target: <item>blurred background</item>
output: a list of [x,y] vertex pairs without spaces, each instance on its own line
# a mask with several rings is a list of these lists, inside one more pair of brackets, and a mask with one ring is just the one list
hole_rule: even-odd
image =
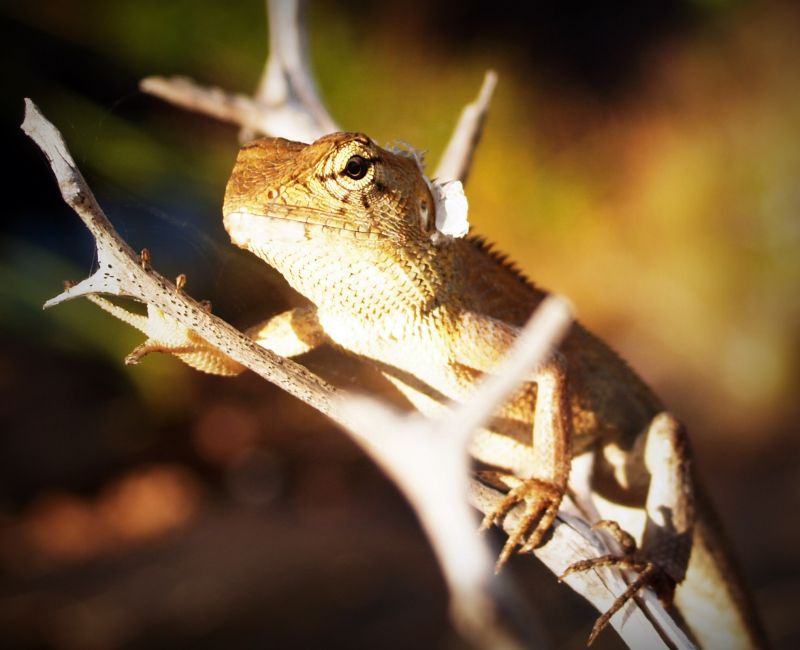
[[[44,0],[0,3],[0,45],[5,86],[0,109],[7,177],[0,262],[0,647],[65,649],[172,648],[464,648],[446,621],[446,594],[431,554],[408,506],[369,461],[323,418],[251,375],[227,380],[197,374],[170,358],[150,357],[130,368],[121,360],[142,338],[83,300],[42,313],[41,303],[93,269],[93,243],[77,217],[64,206],[41,154],[19,131],[24,96],[31,96],[60,131],[115,226],[134,248],[149,247],[155,267],[166,275],[189,274],[188,293],[212,301],[216,312],[242,328],[301,301],[276,274],[228,244],[220,219],[221,198],[238,147],[235,128],[173,108],[138,92],[137,81],[148,74],[186,74],[205,84],[248,93],[256,86],[267,50],[263,2]],[[311,53],[322,96],[343,128],[367,132],[383,144],[402,139],[425,151],[432,169],[463,104],[474,97],[486,67],[496,68],[501,79],[467,190],[473,227],[511,255],[537,283],[571,297],[583,322],[614,344],[689,426],[701,472],[721,512],[777,648],[800,646],[800,439],[797,389],[800,385],[800,11],[795,3],[698,0],[579,2],[316,2],[309,5]],[[528,556],[510,562],[560,648],[582,648],[596,614]],[[344,387],[375,380],[371,370],[324,349],[302,360]],[[601,649],[622,647],[610,631],[596,642]]]

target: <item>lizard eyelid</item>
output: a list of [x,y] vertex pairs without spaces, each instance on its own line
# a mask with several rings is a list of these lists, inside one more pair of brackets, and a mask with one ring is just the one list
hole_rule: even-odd
[[342,173],[355,180],[360,180],[367,174],[371,161],[368,160],[358,155],[354,155],[349,158]]
[[420,224],[424,233],[429,233],[433,232],[433,226],[435,222],[434,215],[431,211],[428,200],[422,199],[419,204]]

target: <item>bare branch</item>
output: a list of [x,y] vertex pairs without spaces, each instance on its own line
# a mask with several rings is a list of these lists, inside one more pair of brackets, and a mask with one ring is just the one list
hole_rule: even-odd
[[[230,357],[331,418],[371,454],[383,449],[378,460],[392,477],[404,476],[406,494],[428,529],[434,530],[445,572],[452,587],[453,621],[465,635],[481,647],[514,649],[541,646],[541,636],[532,626],[533,617],[521,611],[523,601],[508,594],[510,590],[492,578],[490,553],[475,533],[476,523],[466,504],[467,463],[463,445],[454,453],[453,444],[442,435],[434,435],[434,439],[447,446],[437,456],[428,451],[434,445],[421,430],[424,422],[418,415],[404,424],[394,416],[373,417],[376,409],[385,410],[382,406],[347,407],[343,394],[300,365],[278,356],[259,346],[251,339],[209,312],[144,263],[119,237],[97,203],[55,127],[45,119],[30,100],[26,100],[26,116],[22,127],[47,156],[66,202],[76,211],[95,237],[100,267],[90,278],[69,288],[45,305],[50,306],[72,298],[100,293],[132,297],[147,304],[149,319],[155,312],[160,319],[170,318]],[[428,486],[412,478],[421,462],[432,458],[449,460],[454,481],[430,480],[441,469],[429,461]],[[401,452],[394,445],[398,425],[412,433],[414,442]],[[467,558],[460,549],[466,538],[476,541],[467,543]],[[133,325],[145,329],[147,318],[143,317]],[[452,519],[451,508],[459,523],[451,529]],[[440,485],[445,497],[436,497]],[[473,566],[473,556],[482,558]]]
[[492,70],[488,70],[485,74],[477,99],[463,108],[461,115],[434,175],[437,180],[442,181],[459,180],[465,184],[469,172],[475,150],[479,142],[488,109],[497,80],[497,74]]
[[259,346],[251,339],[211,313],[184,293],[177,291],[174,284],[150,268],[144,268],[136,254],[118,235],[99,206],[68,151],[60,134],[50,122],[45,119],[30,100],[26,98],[26,113],[22,128],[40,147],[50,162],[65,201],[75,210],[95,237],[98,257],[98,270],[87,279],[69,288],[45,304],[49,307],[70,299],[94,293],[131,297],[155,307],[198,334],[206,341],[230,357],[346,427],[350,424],[334,411],[340,392],[297,363],[278,356]]
[[[254,97],[262,105],[273,107],[291,107],[306,114],[316,134],[312,139],[339,129],[319,97],[310,64],[306,24],[306,2],[299,0],[267,0],[267,11],[269,18],[269,33],[270,53]],[[240,141],[251,140],[255,134],[249,129],[243,129],[240,133]]]
[[302,142],[311,142],[325,134],[339,130],[319,98],[310,68],[304,25],[305,16],[302,5],[296,0],[268,0],[270,43],[270,52],[255,99],[241,94],[230,93],[215,87],[204,87],[185,77],[164,78],[156,76],[143,79],[139,85],[143,91],[190,110],[241,126],[240,139],[249,140],[259,134],[282,137]]
[[272,136],[278,136],[302,142],[311,142],[329,131],[320,128],[310,115],[294,104],[267,106],[256,101],[245,95],[228,92],[216,87],[203,87],[187,77],[174,77],[170,78],[151,76],[140,81],[141,90],[191,111],[207,115],[245,128],[254,133]]

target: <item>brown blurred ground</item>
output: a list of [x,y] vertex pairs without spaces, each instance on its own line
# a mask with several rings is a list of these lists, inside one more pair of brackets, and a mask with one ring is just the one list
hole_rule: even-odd
[[[447,625],[445,594],[431,555],[409,509],[369,462],[321,418],[252,377],[223,380],[198,375],[167,359],[148,359],[134,369],[120,363],[138,339],[87,304],[70,304],[42,314],[40,306],[66,279],[86,276],[92,257],[88,236],[60,202],[45,164],[17,132],[23,95],[31,95],[60,128],[112,219],[135,247],[150,247],[156,267],[169,274],[188,272],[192,296],[212,299],[216,312],[244,326],[299,301],[268,269],[228,247],[219,222],[219,202],[236,149],[234,129],[166,107],[137,93],[137,79],[150,73],[180,73],[245,92],[255,85],[264,53],[262,4],[131,2],[72,2],[0,5],[6,94],[0,107],[10,143],[6,153],[12,175],[0,248],[0,646],[13,648],[464,647]],[[800,109],[798,11],[788,3],[606,3],[594,10],[564,3],[494,3],[490,14],[468,3],[321,3],[312,4],[312,47],[323,93],[344,128],[364,130],[383,143],[398,138],[427,149],[433,165],[462,104],[473,96],[485,66],[497,67],[501,83],[468,190],[473,224],[515,258],[538,283],[570,296],[584,322],[611,341],[689,425],[701,469],[718,504],[778,648],[796,647],[800,640],[798,389],[800,313]],[[560,647],[582,647],[593,619],[592,611],[528,558],[511,563]],[[304,360],[345,387],[376,379],[352,361],[324,350]],[[597,644],[620,647],[609,632]]]

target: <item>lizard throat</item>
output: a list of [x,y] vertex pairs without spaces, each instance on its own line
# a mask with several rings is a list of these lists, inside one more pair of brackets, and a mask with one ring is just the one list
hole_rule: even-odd
[[[386,238],[373,231],[364,232],[340,221],[326,222],[320,218],[301,220],[306,211],[295,209],[291,218],[253,213],[241,207],[224,212],[224,226],[234,244],[255,254],[281,273],[291,286],[323,310],[338,310],[343,296],[349,296],[355,310],[364,305],[388,305],[385,310],[378,309],[373,311],[426,313],[436,303],[439,290],[437,274],[422,255],[389,255],[382,243]],[[354,240],[362,240],[357,253],[353,249]],[[385,318],[376,313],[374,317]]]

